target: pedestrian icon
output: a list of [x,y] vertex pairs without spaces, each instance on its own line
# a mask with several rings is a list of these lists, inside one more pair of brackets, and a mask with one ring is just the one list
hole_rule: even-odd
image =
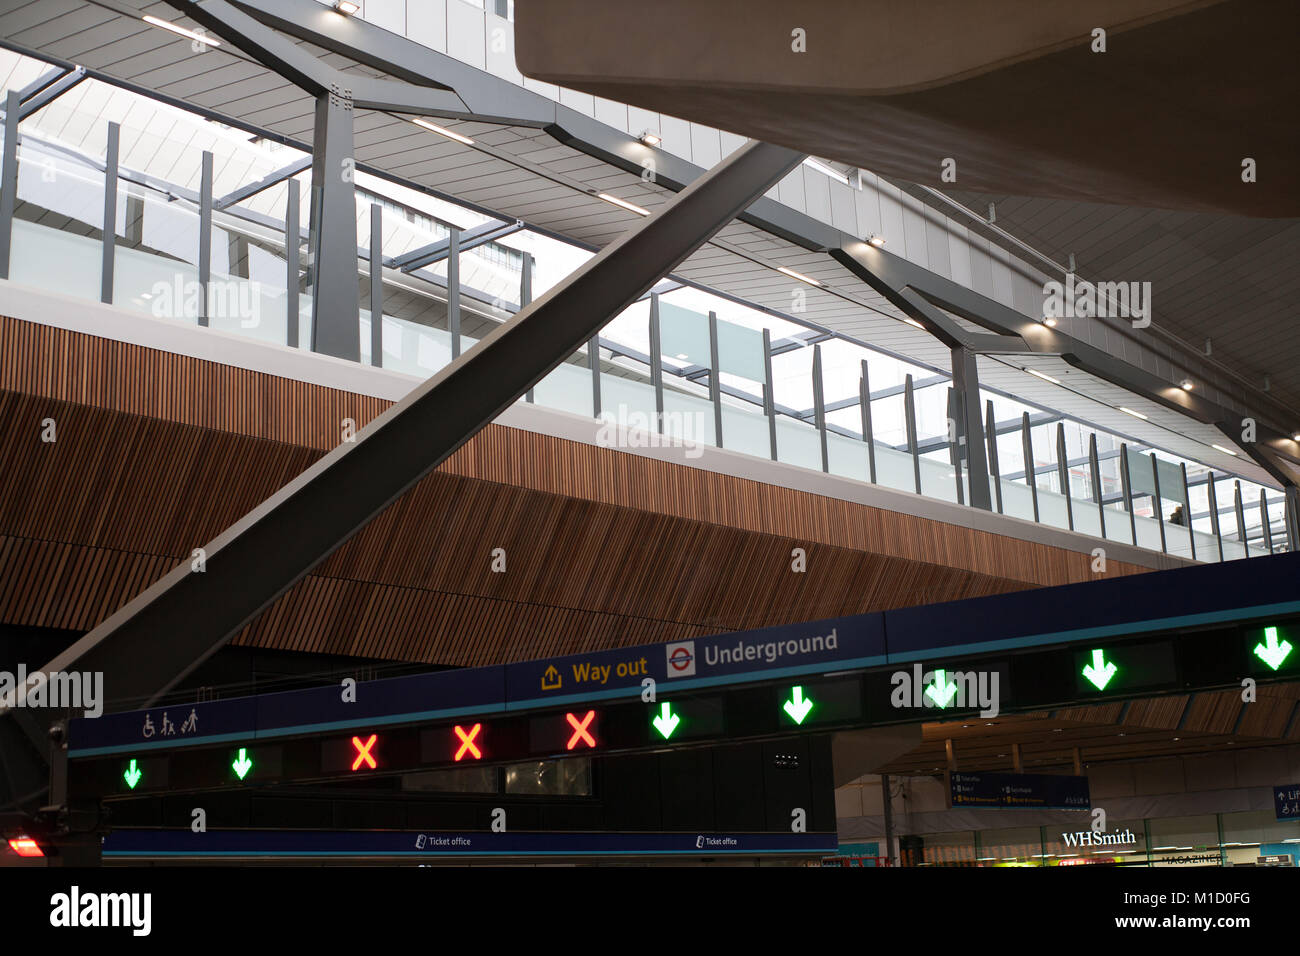
[[192,709],[189,716],[181,727],[181,734],[187,734],[196,731],[197,727],[197,717],[196,710]]
[[162,717],[161,734],[162,736],[173,735],[175,734],[175,727],[169,719],[167,714],[165,711]]

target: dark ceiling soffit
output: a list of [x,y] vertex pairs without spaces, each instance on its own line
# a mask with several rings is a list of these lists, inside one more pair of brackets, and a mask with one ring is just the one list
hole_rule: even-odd
[[1291,484],[1258,446],[1266,444],[1268,453],[1300,462],[1285,450],[1290,437],[1277,428],[1257,419],[1259,442],[1240,442],[1242,413],[1181,389],[1145,370],[1121,361],[1089,344],[1041,325],[1016,311],[900,257],[859,240],[851,240],[831,252],[832,257],[901,308],[915,310],[917,319],[929,317],[916,304],[928,301],[1000,335],[1015,336],[1024,341],[1030,353],[1060,356],[1073,366],[1204,423],[1212,423],[1230,437],[1276,480]]

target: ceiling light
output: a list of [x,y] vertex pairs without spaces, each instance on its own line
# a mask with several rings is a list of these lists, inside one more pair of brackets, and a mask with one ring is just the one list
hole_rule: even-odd
[[415,118],[410,121],[417,125],[446,137],[462,143],[466,145],[473,145],[474,140],[457,133],[439,126],[421,118]]
[[1180,382],[1180,387],[1185,391],[1191,391],[1194,387],[1194,383],[1189,379],[1185,379]]
[[358,12],[360,8],[360,4],[351,0],[335,0],[333,7],[334,10],[343,16],[350,16]]
[[646,129],[639,135],[638,140],[644,145],[651,147],[658,146],[662,141],[662,137],[652,130]]
[[597,193],[598,197],[606,201],[636,213],[643,216],[649,216],[651,212],[641,207],[606,193]]
[[926,327],[920,322],[913,318],[907,317],[902,321],[926,332]]
[[221,46],[220,41],[206,35],[198,33],[151,15],[142,16],[144,22],[167,30],[196,42],[211,46]]
[[675,357],[680,360],[684,360],[688,359],[687,353],[678,353]]
[[1042,324],[1050,328],[1056,327],[1057,323],[1057,319],[1051,316],[1047,316],[1042,319]]
[[1024,371],[1041,379],[1057,385],[1062,384],[1059,380],[1030,368],[1025,368]]
[[777,267],[777,271],[804,282],[811,285],[820,287],[823,284],[817,280],[791,269],[783,267]]
[[1237,452],[1222,446],[1212,443],[1211,447],[1216,448],[1215,449],[1235,457],[1237,456]]
[[849,180],[848,175],[812,157],[806,157],[803,162],[807,165],[847,185],[849,184]]
[[1149,416],[1133,410],[1126,407],[1120,406],[1119,409],[1120,411],[1142,420],[1147,421]]
[[873,234],[867,240],[870,245],[879,248],[885,246],[885,240],[881,235]]
[[1292,440],[1296,442],[1300,442],[1300,431],[1291,436]]

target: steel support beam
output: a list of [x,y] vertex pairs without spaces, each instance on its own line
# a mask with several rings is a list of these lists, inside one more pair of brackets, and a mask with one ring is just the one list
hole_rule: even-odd
[[203,151],[201,165],[199,207],[199,245],[198,280],[200,288],[200,298],[198,324],[204,327],[210,324],[209,307],[210,298],[209,293],[211,262],[213,165],[213,154],[209,151]]
[[12,90],[7,92],[5,117],[2,165],[0,172],[0,280],[9,278],[13,221],[16,204],[17,180],[17,148],[19,117],[20,91]]
[[214,209],[221,210],[237,204],[293,176],[312,166],[312,156],[305,156],[271,173],[259,180],[239,188],[214,201]]
[[716,312],[710,311],[708,315],[709,325],[710,351],[710,395],[713,408],[714,426],[715,447],[723,447],[721,387],[719,373],[718,325]]
[[460,230],[453,226],[448,237],[447,272],[447,307],[448,325],[451,342],[451,356],[453,360],[459,358],[461,351],[460,270]]
[[[410,251],[394,258],[390,263],[392,267],[408,273],[437,263],[449,255],[451,240],[450,234],[449,237]],[[512,223],[490,222],[469,230],[459,232],[459,249],[463,252],[519,231],[524,228],[522,221],[517,220]]]
[[1025,464],[1025,477],[1031,493],[1034,521],[1039,523],[1040,515],[1036,478],[1037,470],[1033,454],[1030,415],[1025,411],[1022,415],[1022,445]]
[[768,422],[770,451],[770,458],[773,462],[778,460],[778,453],[773,376],[772,367],[772,350],[770,334],[770,330],[765,327],[762,332],[765,376],[764,389],[764,411]]
[[288,183],[285,224],[286,298],[286,344],[293,349],[299,347],[300,293],[300,185],[297,180],[290,179]]
[[877,471],[874,444],[874,431],[871,407],[871,395],[867,360],[863,359],[861,363],[861,371],[859,395],[862,429],[862,438],[867,448],[868,468],[869,479],[873,484],[877,483]]
[[1003,495],[997,443],[998,430],[996,424],[993,403],[991,399],[986,401],[986,414],[985,435],[986,439],[990,474],[995,495],[996,512],[1000,514],[1004,513]]
[[914,475],[914,488],[916,494],[922,494],[922,484],[917,436],[913,382],[911,374],[907,374],[905,378],[904,401],[905,424],[907,449],[912,459]]
[[369,301],[370,325],[370,352],[371,366],[382,367],[383,361],[383,311],[382,272],[383,268],[382,245],[382,205],[373,202],[370,207],[370,241],[369,256],[370,278]]
[[107,130],[106,155],[103,188],[103,212],[101,242],[101,303],[113,304],[116,234],[116,227],[120,125],[110,121]]
[[824,473],[829,471],[827,434],[824,401],[823,372],[822,356],[820,345],[814,345],[812,368],[812,376],[814,407],[814,422],[819,435],[821,468]]
[[312,177],[312,214],[310,223],[312,284],[312,350],[352,361],[359,361],[359,291],[357,279],[357,256],[353,145],[353,110],[351,101],[338,90],[319,95],[316,101]]
[[18,113],[19,120],[25,119],[49,104],[85,79],[87,75],[86,69],[79,67],[63,75],[29,96],[24,93]]
[[989,486],[989,474],[980,409],[979,386],[976,354],[968,349],[959,347],[951,350],[956,431],[958,450],[963,450],[969,482],[970,506],[989,511],[993,510]]
[[[352,441],[342,443],[205,546],[206,570],[197,574],[186,560],[46,665],[45,671],[103,671],[107,692],[115,699],[135,699],[151,704],[226,643],[231,636],[568,357],[600,329],[800,163],[802,155],[770,144],[749,143],[545,294],[488,335],[470,351],[421,384],[365,427]],[[26,709],[26,688],[19,689],[16,707]],[[47,727],[55,714],[43,711]],[[45,739],[32,741],[44,752]],[[354,268],[348,275],[356,289]]]

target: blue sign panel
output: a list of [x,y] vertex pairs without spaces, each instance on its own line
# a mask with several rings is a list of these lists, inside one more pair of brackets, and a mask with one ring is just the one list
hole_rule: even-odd
[[252,736],[256,725],[256,709],[259,698],[248,697],[184,705],[161,706],[146,710],[103,715],[98,718],[78,718],[69,722],[69,752],[93,753],[102,748],[129,745],[134,749],[144,750],[213,743]]
[[639,693],[645,677],[664,684],[658,691],[710,686],[748,679],[759,680],[884,664],[885,658],[883,615],[870,614],[705,637],[605,652],[507,664],[506,695],[511,709],[625,696]]
[[967,773],[951,772],[950,777],[950,794],[952,807],[973,808],[977,807],[1087,810],[1091,808],[1088,777],[1078,776],[991,773]]
[[1274,795],[1275,816],[1278,821],[1300,821],[1300,783],[1286,786],[1274,786]]

